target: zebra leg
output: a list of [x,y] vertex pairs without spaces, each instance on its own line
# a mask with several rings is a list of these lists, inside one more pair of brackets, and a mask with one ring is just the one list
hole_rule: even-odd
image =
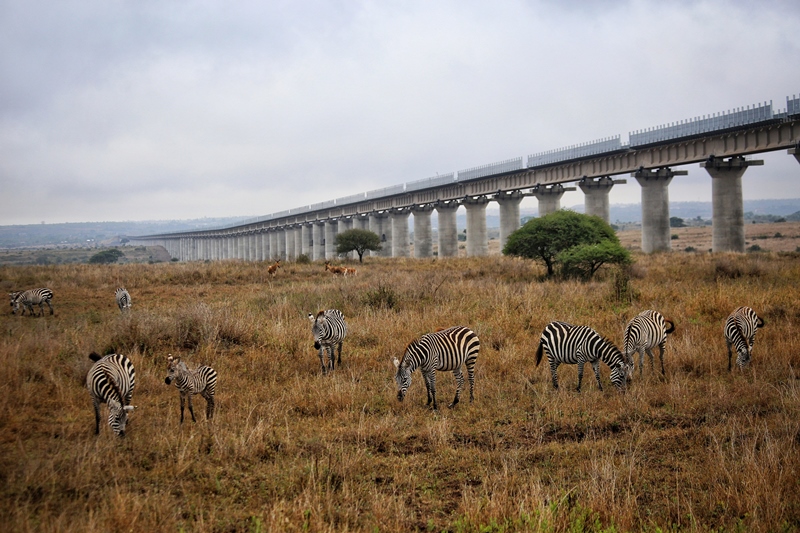
[[453,370],[453,374],[456,380],[457,386],[456,393],[454,399],[452,403],[447,406],[450,408],[454,408],[459,402],[461,389],[464,381],[462,372],[460,367]]
[[475,360],[467,363],[467,369],[468,377],[470,388],[470,403],[474,402],[474,396],[473,392],[474,388],[474,368]]
[[188,406],[193,422],[196,423],[196,419],[193,410],[192,398],[192,394],[190,392],[188,395],[187,393]]
[[332,345],[328,347],[329,359],[328,365],[329,369],[331,372],[335,370],[335,346]]
[[54,314],[54,310],[49,300],[45,300],[44,303],[46,303],[50,310],[50,315],[52,315]]
[[95,414],[95,434],[99,436],[100,418],[100,411],[99,404],[96,398],[93,398],[93,403]]
[[181,425],[184,421],[185,397],[185,394],[182,390],[180,393],[180,413],[181,411],[180,421]]
[[324,346],[320,346],[319,352],[318,354],[320,361],[322,373],[324,376],[327,372],[327,368],[325,362],[325,348]]
[[594,372],[599,389],[601,391],[603,390],[601,382],[600,372],[599,369],[599,360],[590,363],[594,371]]
[[644,348],[639,348],[638,353],[639,351],[639,356],[640,378],[644,377],[643,376],[643,372],[644,358],[645,352]]
[[660,358],[661,370],[662,376],[665,376],[665,372],[663,358],[665,350],[665,346],[663,342],[659,346],[660,352],[659,354]]
[[576,391],[579,392],[581,391],[582,382],[585,362],[584,361],[580,361],[577,363],[578,367],[578,383]]
[[650,361],[651,367],[651,372],[655,372],[654,365],[654,355],[651,348],[645,348],[645,352],[646,351]]
[[428,401],[427,405],[430,406],[431,404],[434,411],[438,410],[436,398],[436,380],[435,371],[431,371],[426,375],[424,377],[426,383],[426,387],[428,392]]
[[342,348],[343,342],[339,342],[338,345],[338,360],[337,364],[341,366],[341,358]]
[[551,362],[550,366],[551,372],[552,382],[554,389],[558,389],[559,388],[558,383],[557,373],[558,363],[555,363]]
[[213,395],[205,391],[202,395],[205,399],[207,403],[207,411],[206,409],[207,420],[211,420],[213,417],[215,407],[215,403]]
[[[727,339],[726,338],[726,342],[728,353],[728,371],[730,372],[732,368],[732,359],[731,342]],[[738,360],[738,355],[737,358]]]

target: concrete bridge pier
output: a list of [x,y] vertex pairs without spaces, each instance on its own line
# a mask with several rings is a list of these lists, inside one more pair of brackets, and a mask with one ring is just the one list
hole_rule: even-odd
[[294,228],[288,226],[284,228],[285,254],[285,261],[291,261],[295,259],[296,255],[295,247]]
[[745,249],[744,216],[742,188],[742,177],[746,169],[752,165],[763,165],[763,160],[746,160],[741,155],[727,159],[711,157],[701,164],[712,178],[712,252],[724,252],[728,251],[744,253]]
[[328,220],[325,224],[324,232],[325,236],[325,259],[330,260],[335,259],[337,256],[336,252],[335,239],[338,229],[338,220]]
[[249,253],[248,254],[248,261],[258,261],[257,239],[256,238],[257,236],[255,231],[251,231],[247,237]]
[[282,228],[277,231],[277,253],[275,259],[278,259],[282,261],[287,261],[286,232],[285,228]]
[[520,204],[525,195],[521,191],[499,192],[492,198],[499,203],[500,227],[500,246],[501,252],[505,244],[509,235],[520,228]]
[[324,233],[325,223],[321,221],[315,221],[312,226],[312,235],[313,241],[311,258],[313,261],[324,260],[325,258],[325,240]]
[[270,253],[269,260],[273,261],[279,258],[278,241],[278,229],[272,229],[269,233],[269,245]]
[[410,209],[414,216],[414,258],[427,258],[433,256],[431,215],[433,208],[433,204],[426,204],[414,206]]
[[448,202],[438,202],[435,206],[438,218],[438,257],[456,257],[458,253],[457,216],[457,211],[460,205],[459,201],[450,201]]
[[800,143],[799,143],[794,147],[789,149],[787,152],[790,155],[794,155],[794,156],[799,163],[800,163]]
[[391,249],[392,257],[408,257],[410,253],[408,225],[408,219],[411,212],[409,208],[397,208],[391,210],[390,214],[392,238]]
[[369,217],[364,214],[359,214],[353,217],[353,229],[369,230]]
[[302,238],[302,225],[296,225],[291,229],[294,239],[294,255],[293,259],[296,260],[302,252],[302,247],[303,243]]
[[312,225],[309,223],[303,223],[300,228],[300,236],[301,242],[300,253],[306,255],[309,259],[313,256],[311,251],[313,234],[312,236]]
[[488,255],[488,239],[486,225],[486,217],[485,213],[486,207],[490,200],[485,195],[471,198],[468,197],[464,199],[463,203],[466,208],[467,216],[467,239],[466,244],[467,256],[484,256]]
[[368,217],[368,230],[378,235],[381,239],[382,250],[378,251],[374,251],[366,252],[371,256],[381,256],[386,245],[383,239],[383,224],[386,219],[386,215],[378,212],[371,212]]
[[674,171],[667,167],[655,169],[642,168],[632,174],[641,185],[642,231],[642,251],[646,253],[662,252],[671,250],[671,240],[669,220],[669,200],[668,187],[674,175],[686,175],[688,171]]
[[261,239],[261,261],[268,261],[270,257],[269,248],[269,232],[265,228],[260,235]]
[[564,187],[560,184],[555,184],[550,186],[544,186],[538,185],[531,189],[531,194],[537,198],[539,204],[538,206],[539,216],[542,217],[557,211],[561,209],[560,199],[566,191],[573,191],[577,189],[573,187]]
[[628,180],[615,180],[606,176],[595,179],[586,177],[581,179],[578,185],[585,195],[585,212],[587,215],[596,216],[602,219],[606,222],[610,222],[609,199],[609,193],[614,184],[625,184]]

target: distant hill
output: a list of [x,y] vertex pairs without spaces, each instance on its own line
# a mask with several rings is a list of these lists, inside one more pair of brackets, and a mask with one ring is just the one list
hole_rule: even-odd
[[[127,236],[132,236],[209,229],[237,224],[254,217],[239,217],[137,222],[97,222],[0,226],[0,248],[34,248],[116,246]],[[791,220],[800,220],[800,198],[796,199],[744,200],[745,218],[754,220],[781,217]],[[712,202],[670,202],[670,216],[688,220],[698,218],[710,220],[712,215]],[[616,224],[641,223],[641,204],[611,204],[610,209],[610,221]],[[488,229],[499,228],[499,211],[495,204],[489,204],[486,212]],[[466,215],[460,210],[456,225],[461,232],[466,226]],[[538,216],[538,209],[521,209],[521,217]],[[576,212],[583,212],[584,205],[566,206]],[[432,227],[437,230],[437,217],[432,218]],[[413,216],[409,220],[413,232]]]

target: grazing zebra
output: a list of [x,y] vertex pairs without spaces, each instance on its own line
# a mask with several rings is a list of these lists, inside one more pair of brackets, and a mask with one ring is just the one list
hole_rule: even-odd
[[619,349],[612,343],[587,326],[577,326],[563,322],[554,321],[547,325],[541,335],[536,357],[537,367],[542,359],[543,350],[547,352],[554,388],[558,389],[557,369],[560,364],[578,364],[578,385],[576,390],[580,391],[582,382],[584,365],[588,361],[593,368],[599,389],[603,391],[600,379],[599,364],[600,359],[611,368],[611,381],[621,391],[632,374],[632,367]]
[[94,363],[87,375],[86,384],[93,402],[95,413],[95,434],[99,434],[100,412],[100,403],[107,403],[109,408],[108,422],[115,434],[124,437],[129,412],[134,411],[134,406],[130,405],[132,394],[135,384],[135,371],[132,363],[126,356],[119,354],[112,354],[102,357],[93,352],[89,357]]
[[628,322],[624,334],[624,353],[629,365],[633,368],[635,364],[633,356],[635,352],[639,353],[640,376],[643,376],[643,365],[645,351],[650,356],[651,370],[654,366],[654,356],[651,348],[658,346],[660,351],[661,373],[665,374],[663,359],[667,335],[675,331],[674,322],[664,318],[661,313],[651,310],[645,310]]
[[[323,374],[330,370],[334,370],[334,349],[338,344],[338,364],[341,365],[341,354],[343,341],[347,333],[347,329],[344,316],[339,310],[333,309],[320,311],[315,315],[309,313],[308,317],[313,324],[312,331],[315,349],[319,350],[319,356]],[[329,353],[329,362],[326,368],[324,354],[326,348]]]
[[756,333],[757,329],[763,327],[765,323],[763,319],[758,316],[752,308],[744,306],[738,308],[730,315],[726,319],[724,331],[728,352],[729,360],[728,370],[731,371],[732,355],[731,347],[735,346],[737,354],[736,363],[741,370],[748,365],[750,361]]
[[474,368],[480,348],[480,339],[471,329],[461,326],[456,326],[431,333],[425,334],[409,343],[401,360],[393,359],[396,370],[395,378],[398,388],[398,400],[402,402],[411,383],[411,374],[419,367],[421,369],[427,392],[427,405],[437,411],[436,390],[436,371],[452,371],[457,383],[457,390],[453,401],[448,407],[452,408],[459,403],[460,393],[464,382],[461,367],[466,366],[470,388],[470,402],[474,401]]
[[131,309],[132,301],[130,295],[125,288],[117,288],[115,292],[115,296],[116,302],[121,312]]
[[38,288],[15,293],[10,293],[11,298],[12,314],[16,314],[19,309],[20,305],[24,306],[21,315],[24,314],[24,309],[28,310],[30,315],[34,316],[33,306],[38,304],[40,311],[39,315],[44,316],[44,307],[45,303],[49,307],[51,316],[55,313],[50,301],[53,297],[53,293],[50,289],[44,288]]
[[214,414],[215,404],[214,398],[218,373],[213,368],[206,366],[201,366],[195,370],[189,370],[187,366],[180,358],[174,359],[170,353],[168,360],[168,374],[164,381],[169,386],[173,381],[180,392],[181,424],[184,420],[184,408],[186,399],[188,398],[188,406],[193,422],[196,422],[192,402],[192,395],[199,394],[207,401],[206,420],[211,420]]

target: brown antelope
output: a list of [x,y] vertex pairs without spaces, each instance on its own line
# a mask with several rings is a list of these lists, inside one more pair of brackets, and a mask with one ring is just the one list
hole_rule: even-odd
[[277,270],[280,266],[280,260],[276,260],[276,262],[268,267],[267,271],[273,278],[276,274]]
[[357,269],[353,268],[343,267],[343,275],[345,276],[349,275],[353,276],[357,275]]
[[330,263],[326,261],[325,264],[325,271],[330,271],[332,274],[337,275],[339,274],[346,275],[346,269],[345,267],[335,266],[331,265]]

